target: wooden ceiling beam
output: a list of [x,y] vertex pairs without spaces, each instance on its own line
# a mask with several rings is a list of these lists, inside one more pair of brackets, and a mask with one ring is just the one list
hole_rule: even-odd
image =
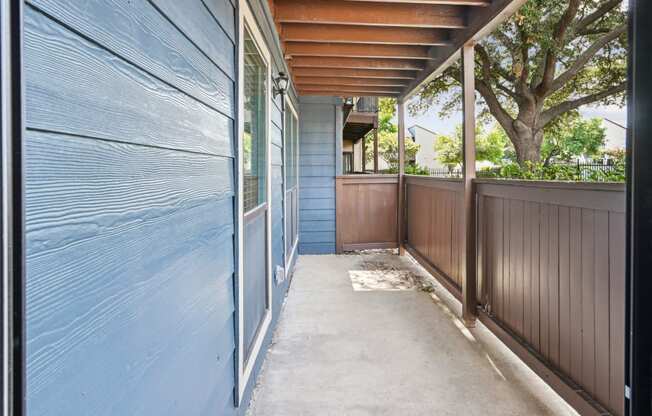
[[344,90],[349,90],[375,92],[388,92],[397,93],[401,92],[401,87],[389,87],[367,86],[357,86],[335,85],[311,84],[306,84],[302,85],[298,85],[300,90],[314,90],[327,91],[338,92]]
[[416,71],[381,70],[373,69],[355,69],[333,68],[320,68],[298,67],[293,69],[293,75],[296,77],[334,77],[375,79],[410,80],[416,78]]
[[305,84],[320,85],[331,85],[354,86],[370,86],[393,87],[405,87],[409,80],[391,79],[361,78],[329,77],[309,77],[295,76],[295,84],[300,86]]
[[368,96],[391,97],[396,97],[400,95],[395,92],[391,91],[361,91],[353,89],[351,90],[340,90],[336,92],[332,91],[316,90],[307,89],[303,89],[298,91],[299,96],[336,96],[340,97],[361,96]]
[[275,16],[277,21],[281,23],[297,23],[340,24],[374,26],[414,27],[429,28],[462,28],[466,27],[465,16],[465,7],[448,5],[389,3],[377,2],[371,6],[362,2],[352,2],[344,0],[275,0]]
[[292,68],[310,67],[317,68],[336,68],[359,69],[376,69],[403,70],[415,71],[424,69],[423,61],[398,59],[352,58],[326,57],[318,57],[298,56],[288,61]]
[[332,43],[316,43],[294,42],[285,42],[285,53],[286,57],[307,56],[339,57],[376,58],[401,59],[421,59],[426,60],[430,59],[427,46],[405,45],[375,45]]
[[[381,0],[385,3],[393,3],[416,4],[441,5],[475,6],[480,7],[486,7],[491,4],[491,0]],[[347,0],[347,1],[370,2],[377,2],[380,0]]]
[[450,44],[448,40],[450,36],[448,29],[441,29],[404,28],[359,26],[335,25],[317,25],[301,23],[286,23],[281,25],[281,36],[285,42],[320,42],[337,43],[403,45],[445,46]]

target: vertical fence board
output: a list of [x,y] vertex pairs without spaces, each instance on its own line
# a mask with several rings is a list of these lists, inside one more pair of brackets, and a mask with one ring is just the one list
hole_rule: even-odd
[[596,211],[595,218],[595,255],[594,259],[595,275],[595,346],[596,355],[595,360],[596,364],[595,375],[596,385],[595,396],[603,403],[609,403],[609,296],[609,213],[605,211]]
[[548,259],[549,263],[548,270],[548,288],[549,299],[548,303],[549,317],[549,359],[555,364],[559,363],[559,260],[559,237],[558,214],[558,206],[551,204],[549,212],[549,242]]
[[570,280],[571,282],[570,267],[570,208],[562,206],[559,209],[559,238],[558,242],[559,246],[559,366],[565,373],[570,373],[571,349],[571,335],[570,322],[572,318],[571,313]]
[[595,321],[594,298],[595,283],[594,280],[594,225],[594,211],[589,209],[583,209],[582,212],[582,284],[582,384],[590,393],[594,393],[595,389]]
[[624,414],[624,384],[625,370],[624,365],[625,345],[624,341],[625,305],[625,216],[621,213],[613,213],[609,213],[609,256],[610,286],[609,290],[610,320],[610,392],[609,407],[618,414]]
[[530,265],[532,261],[531,247],[532,245],[532,202],[524,202],[524,209],[523,234],[523,260],[522,264],[523,282],[523,294],[524,298],[523,303],[523,321],[524,326],[523,331],[523,335],[525,339],[532,339],[531,330],[532,326],[531,322],[532,318],[532,299],[531,276],[531,269]]
[[582,268],[581,257],[582,226],[581,221],[581,209],[577,208],[571,208],[570,213],[570,238],[571,242],[570,247],[570,274],[572,278],[570,287],[571,307],[571,370],[570,374],[573,379],[579,381],[582,379],[582,285],[581,272]]
[[550,206],[547,204],[542,204],[540,214],[540,304],[540,350],[543,355],[548,358],[549,354],[549,295],[548,291],[549,277],[548,273],[549,261],[548,251],[549,249],[549,236],[550,232],[549,221],[549,216]]
[[531,340],[532,344],[535,348],[539,349],[541,344],[540,329],[540,242],[540,220],[541,204],[534,202],[532,204],[532,253],[532,261],[530,265],[532,280],[532,336]]
[[513,200],[511,203],[510,217],[511,216],[510,256],[511,262],[511,271],[512,297],[514,300],[512,308],[514,327],[519,334],[523,335],[523,310],[524,306],[523,291],[523,259],[523,226],[524,220],[523,205],[523,201]]

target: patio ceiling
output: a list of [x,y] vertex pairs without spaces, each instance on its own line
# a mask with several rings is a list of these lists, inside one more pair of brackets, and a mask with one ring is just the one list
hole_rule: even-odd
[[525,0],[268,0],[280,36],[286,60],[299,95],[351,96],[355,95],[408,96],[454,59],[458,50],[466,43],[477,38],[514,12]]

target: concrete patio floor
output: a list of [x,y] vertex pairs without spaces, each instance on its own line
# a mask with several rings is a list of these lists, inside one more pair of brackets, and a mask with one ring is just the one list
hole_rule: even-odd
[[273,342],[257,384],[249,411],[250,416],[316,415],[575,415],[573,410],[481,324],[467,331],[458,319],[461,306],[443,287],[435,283],[432,293],[421,289],[386,291],[362,291],[353,289],[351,276],[372,276],[380,270],[432,279],[424,270],[409,258],[383,252],[340,256],[300,256],[291,287]]

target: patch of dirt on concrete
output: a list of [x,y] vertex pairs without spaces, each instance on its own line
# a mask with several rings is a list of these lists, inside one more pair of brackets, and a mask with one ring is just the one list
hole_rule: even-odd
[[357,252],[361,257],[358,270],[349,271],[350,278],[352,283],[353,289],[357,291],[390,291],[413,290],[421,289],[420,278],[414,271],[407,268],[405,263],[396,255],[394,250],[370,250],[363,252]]

